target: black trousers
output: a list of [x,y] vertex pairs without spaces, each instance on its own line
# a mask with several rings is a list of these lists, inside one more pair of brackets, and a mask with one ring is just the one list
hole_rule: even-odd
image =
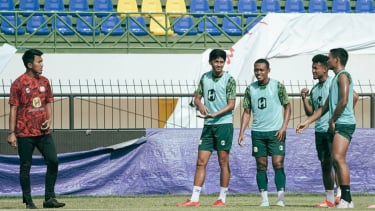
[[48,135],[39,136],[35,137],[18,137],[17,140],[18,148],[18,152],[20,160],[20,182],[23,194],[23,202],[28,204],[32,201],[31,192],[30,175],[30,171],[32,163],[32,158],[33,152],[36,147],[42,155],[47,166],[47,170],[45,178],[45,199],[55,198],[55,193],[54,189],[56,181],[58,170],[58,160],[55,145],[52,137],[49,133]]

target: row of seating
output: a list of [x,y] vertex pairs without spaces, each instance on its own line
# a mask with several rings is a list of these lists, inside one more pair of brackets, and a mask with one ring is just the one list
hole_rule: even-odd
[[[238,0],[237,11],[234,10],[233,1],[231,0],[214,0],[213,11],[210,10],[209,0],[190,0],[189,11],[190,14],[197,13],[247,13],[259,13],[256,0]],[[136,0],[118,0],[116,7],[117,12],[146,13],[159,13],[164,12],[160,0],[142,0],[141,8],[140,12]],[[103,17],[109,12],[114,12],[114,8],[112,0],[94,0],[93,5],[93,10],[97,15],[99,17]],[[184,0],[166,0],[165,12],[173,14],[187,13],[187,8]],[[350,0],[332,0],[332,13],[348,13],[352,12]],[[88,0],[69,0],[69,11],[78,13],[91,11],[90,9]],[[260,12],[264,13],[275,12],[281,12],[281,7],[280,0],[262,0]],[[307,12],[311,13],[318,12],[328,12],[327,0],[309,0]],[[356,0],[355,7],[355,12],[359,13],[366,12],[374,13],[374,0]],[[65,11],[65,8],[63,0],[44,0],[44,11],[51,12]],[[285,0],[285,12],[305,12],[304,1],[302,0]],[[19,10],[24,11],[37,11],[41,10],[39,0],[20,0],[19,5]],[[11,11],[15,10],[14,0],[0,0],[0,11],[3,10]],[[24,17],[31,13],[23,13]]]
[[114,15],[113,16],[103,17],[98,20],[93,16],[86,16],[76,17],[73,25],[72,17],[67,15],[58,16],[51,18],[47,21],[43,15],[34,15],[28,18],[24,24],[19,16],[1,16],[0,28],[2,33],[9,35],[17,34],[22,35],[26,33],[40,35],[49,35],[53,30],[63,35],[72,35],[77,32],[82,35],[99,35],[100,33],[112,35],[123,35],[126,30],[137,36],[146,35],[150,32],[155,35],[171,35],[175,34],[182,35],[194,35],[205,32],[211,35],[221,35],[223,32],[229,35],[238,36],[242,35],[250,30],[261,18],[253,15],[243,21],[240,16],[228,17],[224,17],[218,21],[218,17],[214,16],[194,20],[193,16],[186,16],[174,17],[172,26],[169,20],[163,15],[158,15],[150,17],[148,28],[145,16],[140,16],[128,17],[123,20],[118,16]]

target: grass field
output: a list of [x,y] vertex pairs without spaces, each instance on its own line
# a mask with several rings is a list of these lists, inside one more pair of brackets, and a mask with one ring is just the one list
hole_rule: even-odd
[[[323,200],[323,194],[296,194],[288,193],[285,199],[286,207],[277,207],[271,203],[276,201],[276,195],[270,195],[271,206],[268,208],[262,208],[258,206],[260,202],[259,194],[238,194],[228,195],[227,200],[227,206],[220,208],[214,208],[210,206],[216,199],[218,195],[201,195],[201,206],[197,208],[179,208],[175,206],[177,203],[185,201],[189,196],[187,195],[169,195],[115,196],[59,196],[58,200],[66,203],[65,207],[58,210],[125,210],[147,211],[150,210],[161,211],[184,210],[198,210],[202,211],[209,210],[229,210],[233,211],[242,210],[250,210],[254,211],[263,210],[294,210],[298,211],[313,210],[320,210],[312,207],[312,205]],[[20,197],[0,197],[0,210],[23,210],[25,207]],[[363,194],[353,194],[353,199],[355,206],[355,210],[367,210],[368,205],[375,204],[375,195]],[[35,197],[34,200],[35,204],[40,208],[42,207],[43,197]]]

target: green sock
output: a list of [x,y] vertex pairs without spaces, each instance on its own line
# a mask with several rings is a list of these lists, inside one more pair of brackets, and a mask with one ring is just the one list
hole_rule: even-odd
[[342,199],[350,203],[352,201],[350,189],[350,185],[340,185],[341,193],[341,199]]
[[267,191],[268,185],[268,180],[266,171],[261,170],[257,170],[256,179],[259,191]]
[[280,169],[275,169],[275,182],[277,190],[278,191],[285,191],[286,178],[284,170],[284,168],[278,168]]

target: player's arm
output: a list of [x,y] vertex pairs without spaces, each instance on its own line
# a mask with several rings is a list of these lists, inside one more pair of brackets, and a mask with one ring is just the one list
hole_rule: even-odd
[[309,90],[307,88],[303,88],[301,91],[301,98],[303,105],[305,113],[307,116],[311,116],[312,115],[314,111],[311,103],[311,97],[310,99],[308,98]]
[[9,120],[9,130],[7,140],[9,144],[13,147],[16,147],[17,145],[17,139],[15,134],[16,124],[16,120],[17,106],[13,105],[10,105]]
[[201,115],[207,115],[208,111],[206,107],[202,102],[203,92],[203,76],[202,76],[199,83],[198,87],[195,93],[194,99],[194,103],[198,109]]
[[350,81],[349,77],[345,74],[340,74],[339,78],[338,79],[339,90],[340,94],[339,101],[337,104],[335,109],[330,120],[330,124],[334,124],[339,117],[341,115],[348,103],[349,89],[350,85]]
[[251,106],[250,95],[250,91],[249,87],[247,87],[245,93],[243,105],[244,110],[241,117],[240,128],[240,130],[238,140],[238,144],[241,146],[243,146],[244,139],[244,135],[247,128],[249,124],[251,115]]
[[49,103],[46,103],[45,107],[46,113],[46,119],[43,123],[41,129],[42,130],[47,130],[51,127],[52,113],[52,108],[51,103],[47,102]]
[[278,140],[281,141],[285,141],[286,136],[286,132],[290,118],[291,114],[291,107],[288,96],[285,86],[281,83],[279,81],[278,88],[278,94],[281,105],[283,105],[284,110],[283,115],[283,123],[281,128],[277,131],[276,135]]
[[353,91],[353,108],[354,108],[359,99],[359,96],[357,92]]

